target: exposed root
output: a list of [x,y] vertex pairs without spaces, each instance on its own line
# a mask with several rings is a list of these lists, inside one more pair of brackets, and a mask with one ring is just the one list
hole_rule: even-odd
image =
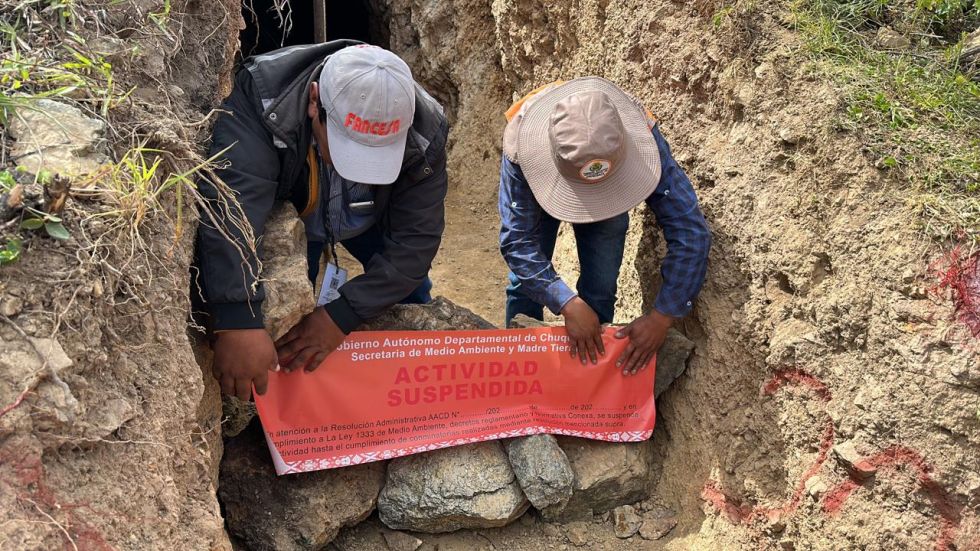
[[12,410],[19,406],[30,392],[33,390],[34,386],[27,386],[18,396],[12,403],[0,409],[0,417],[2,417]]
[[34,501],[28,498],[21,498],[35,507],[38,513],[47,518],[50,524],[56,527],[61,532],[67,543],[75,551],[79,549],[74,539],[62,523],[59,522],[42,508]]

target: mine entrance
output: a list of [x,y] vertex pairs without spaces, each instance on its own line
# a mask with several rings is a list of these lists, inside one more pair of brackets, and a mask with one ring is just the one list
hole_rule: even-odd
[[367,0],[274,0],[245,0],[242,5],[242,13],[246,26],[240,33],[240,58],[263,53],[287,46],[318,42],[322,34],[317,32],[317,27],[322,24],[316,12],[318,7],[323,6],[326,40],[343,39],[353,39],[385,46],[381,26],[376,24],[380,18],[369,6]]

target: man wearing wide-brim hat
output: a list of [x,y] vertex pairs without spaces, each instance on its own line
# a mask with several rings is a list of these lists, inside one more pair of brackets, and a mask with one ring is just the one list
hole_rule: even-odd
[[[627,212],[645,200],[661,227],[669,250],[662,263],[662,284],[652,310],[623,327],[615,336],[631,340],[617,364],[628,375],[644,369],[660,348],[673,321],[690,313],[705,278],[711,236],[690,181],[672,157],[670,149],[652,116],[635,99],[607,80],[593,76],[542,86],[515,104],[507,113],[499,201],[501,220],[500,249],[511,271],[507,289],[506,324],[518,313],[542,320],[544,306],[563,317],[570,338],[572,355],[578,355],[583,363],[604,354],[600,324],[613,322],[617,284],[629,221]],[[576,292],[560,279],[551,262],[560,222],[570,223],[574,230],[581,269]]]

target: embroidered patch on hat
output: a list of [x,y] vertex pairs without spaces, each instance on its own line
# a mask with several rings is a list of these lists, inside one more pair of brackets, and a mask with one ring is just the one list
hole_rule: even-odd
[[601,180],[607,176],[611,168],[611,161],[604,159],[595,159],[585,164],[580,171],[580,175],[584,180],[595,181]]

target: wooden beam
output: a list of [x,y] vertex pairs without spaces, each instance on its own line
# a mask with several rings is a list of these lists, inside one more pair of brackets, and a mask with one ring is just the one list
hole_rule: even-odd
[[322,43],[327,41],[326,2],[328,0],[314,0],[314,38],[317,43]]

